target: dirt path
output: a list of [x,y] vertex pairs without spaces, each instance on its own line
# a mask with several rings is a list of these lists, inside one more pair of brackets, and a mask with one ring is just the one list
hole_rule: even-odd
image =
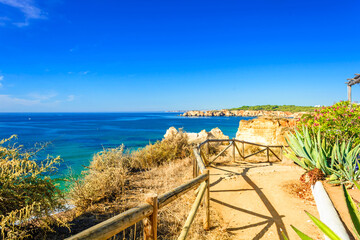
[[241,164],[237,166],[218,166],[210,169],[211,175],[211,190],[210,194],[211,198],[211,205],[223,218],[226,229],[233,234],[233,239],[282,239],[281,234],[281,229],[292,239],[299,239],[289,225],[292,224],[315,239],[320,239],[322,238],[317,229],[309,219],[303,210],[306,210],[318,217],[315,203],[303,200],[286,191],[284,184],[297,181],[303,172],[302,169],[296,166],[286,166],[278,164]]

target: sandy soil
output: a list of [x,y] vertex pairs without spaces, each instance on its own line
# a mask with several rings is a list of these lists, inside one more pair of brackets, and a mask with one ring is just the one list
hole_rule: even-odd
[[288,166],[277,164],[258,163],[254,164],[240,164],[236,166],[215,166],[211,168],[211,205],[221,216],[224,219],[225,229],[233,234],[233,239],[282,239],[281,234],[281,229],[292,239],[299,239],[289,225],[293,225],[315,239],[322,239],[322,236],[314,225],[309,219],[303,210],[306,210],[318,217],[318,213],[314,202],[312,201],[301,199],[286,189],[285,185],[298,182],[301,175],[305,171],[296,165]]
[[[340,186],[335,186],[324,182],[324,186],[326,190],[330,197],[330,198],[338,212],[342,220],[345,224],[348,232],[350,232],[351,235],[355,236],[352,223],[346,204],[343,192]],[[351,195],[355,202],[359,202],[360,200],[360,192],[359,190],[355,188],[352,189],[348,189],[350,195]]]

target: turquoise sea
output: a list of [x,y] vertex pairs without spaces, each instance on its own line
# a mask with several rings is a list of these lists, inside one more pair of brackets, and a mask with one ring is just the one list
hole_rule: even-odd
[[235,135],[241,119],[253,119],[249,117],[211,117],[189,118],[179,116],[179,113],[149,112],[145,113],[0,113],[0,139],[6,138],[14,134],[18,136],[17,142],[21,144],[26,148],[31,148],[36,143],[52,142],[43,153],[55,156],[60,155],[63,160],[58,172],[58,176],[63,176],[69,173],[69,167],[76,174],[81,172],[89,163],[93,154],[105,148],[116,147],[123,144],[128,148],[136,148],[143,147],[149,143],[162,139],[167,129],[172,126],[183,129],[188,132],[198,132],[205,128],[208,132],[213,128],[218,127],[227,135],[231,138],[236,136]]

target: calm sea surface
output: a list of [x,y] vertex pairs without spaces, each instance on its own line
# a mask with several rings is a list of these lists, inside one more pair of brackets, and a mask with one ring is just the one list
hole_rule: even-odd
[[183,128],[186,132],[198,132],[205,128],[208,131],[215,127],[219,127],[223,132],[231,138],[235,136],[239,123],[240,119],[253,119],[248,117],[212,117],[192,118],[180,117],[178,113],[0,113],[0,139],[6,138],[14,134],[18,135],[17,142],[21,144],[26,148],[31,148],[36,143],[52,142],[46,149],[45,153],[55,156],[60,155],[64,162],[60,165],[58,177],[68,174],[70,167],[75,174],[81,172],[89,163],[93,154],[105,148],[116,147],[123,144],[128,148],[136,148],[143,147],[150,142],[154,142],[161,139],[169,127]]

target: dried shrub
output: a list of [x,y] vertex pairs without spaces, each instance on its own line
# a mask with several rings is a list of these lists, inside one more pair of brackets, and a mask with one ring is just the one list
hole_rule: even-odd
[[318,181],[324,180],[325,179],[325,175],[324,174],[320,169],[316,168],[310,170],[305,173],[300,177],[300,181],[306,185],[310,186],[309,187],[314,184]]
[[[22,239],[29,236],[29,229],[35,226],[46,231],[51,230],[51,225],[56,224],[64,224],[58,219],[50,214],[63,208],[64,200],[56,180],[50,178],[50,176],[55,170],[60,161],[60,157],[53,158],[49,156],[44,160],[40,161],[37,157],[38,152],[42,150],[45,146],[41,146],[31,152],[25,151],[22,146],[12,145],[8,143],[17,136],[13,136],[0,142],[0,222],[1,234],[3,238],[12,239]],[[9,145],[5,146],[6,142]]]
[[174,160],[188,157],[191,153],[191,149],[187,141],[187,136],[184,132],[180,131],[177,135],[152,144],[133,152],[125,151],[124,145],[117,148],[109,149],[105,149],[99,153],[95,154],[87,170],[83,171],[81,177],[77,179],[73,178],[70,195],[76,206],[83,210],[96,203],[107,201],[112,201],[118,198],[121,198],[124,191],[126,181],[128,181],[130,172],[149,169]]
[[82,172],[82,178],[78,179],[73,179],[73,185],[70,194],[75,205],[81,209],[85,209],[95,203],[107,200],[113,200],[121,196],[124,191],[124,185],[127,178],[128,169],[130,164],[131,158],[130,154],[128,152],[124,152],[124,145],[120,146],[121,147],[110,149],[106,149],[94,155],[89,167],[88,170]]
[[166,163],[171,161],[177,159],[185,158],[191,156],[192,153],[190,145],[188,143],[188,138],[185,132],[180,129],[177,135],[172,135],[168,138],[155,142],[157,143],[147,145],[147,146],[132,153],[132,166],[136,168],[142,169],[146,169]]

